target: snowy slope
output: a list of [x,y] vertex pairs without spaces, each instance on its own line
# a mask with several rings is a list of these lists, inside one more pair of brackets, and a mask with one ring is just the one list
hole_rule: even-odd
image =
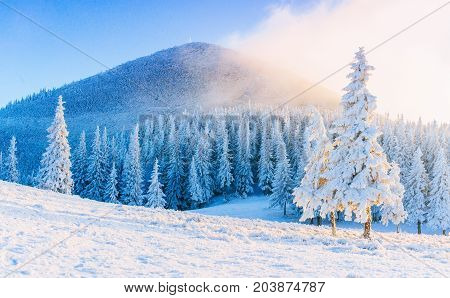
[[[282,208],[269,208],[270,204],[269,197],[261,194],[257,194],[249,196],[245,199],[239,198],[228,198],[228,201],[222,196],[214,198],[213,202],[204,208],[193,210],[191,212],[205,215],[222,216],[228,216],[245,219],[257,219],[280,222],[285,222],[298,223],[299,219],[299,214],[294,210],[288,210],[288,215],[284,217]],[[397,226],[391,223],[385,225],[380,222],[374,222],[372,225],[373,230],[377,232],[396,232]],[[356,222],[346,221],[337,221],[338,229],[344,228],[357,230],[362,234],[362,224]],[[416,224],[402,223],[399,228],[402,233],[406,233],[417,234],[417,229]],[[443,231],[433,229],[425,224],[422,227],[422,233],[433,235],[431,234],[441,235]],[[324,225],[329,225],[328,220],[324,219],[323,222]],[[305,223],[309,225],[310,222]]]
[[[340,230],[338,238],[331,237],[329,229],[297,224],[210,216],[196,214],[107,204],[81,199],[75,196],[66,196],[8,183],[0,182],[0,274],[18,277],[303,277],[350,277],[361,276],[384,277],[437,277],[450,274],[450,242],[447,237],[438,236],[383,233],[375,236],[374,241],[360,239],[360,231]],[[48,252],[27,263],[31,259],[50,248]],[[57,243],[68,237],[65,242]]]

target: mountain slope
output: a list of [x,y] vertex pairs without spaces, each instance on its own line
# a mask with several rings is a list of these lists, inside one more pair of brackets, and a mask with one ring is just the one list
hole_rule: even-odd
[[[440,277],[440,272],[449,276],[450,243],[445,237],[424,235],[420,236],[390,233],[383,233],[383,238],[375,236],[374,240],[368,241],[360,238],[360,231],[340,230],[338,237],[332,237],[328,228],[313,227],[294,223],[282,223],[200,215],[191,213],[107,204],[49,192],[8,183],[0,182],[0,248],[2,254],[0,260],[0,274],[15,277],[267,277],[352,277],[356,276],[379,277]],[[51,250],[22,267],[24,263],[55,245]],[[55,244],[69,236],[67,240],[56,246]]]
[[[231,50],[205,43],[191,43],[158,52],[126,63],[99,74],[61,87],[54,90],[43,91],[0,109],[0,149],[6,150],[8,139],[13,135],[17,136],[19,154],[36,167],[46,142],[46,129],[51,123],[58,95],[62,95],[64,99],[71,144],[75,144],[81,130],[85,129],[89,135],[97,125],[107,126],[110,132],[120,131],[123,127],[128,128],[138,120],[140,116],[150,113],[172,112],[176,110],[207,108],[217,106],[251,102],[276,104],[289,98],[308,86],[307,82],[274,69],[262,66],[258,63]],[[336,95],[325,89],[318,87],[293,103],[315,103],[325,105],[332,105],[336,103]]]

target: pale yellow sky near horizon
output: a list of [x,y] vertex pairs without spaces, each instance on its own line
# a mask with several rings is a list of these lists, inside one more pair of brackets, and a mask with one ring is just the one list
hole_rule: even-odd
[[[416,0],[408,1],[404,0],[386,1],[350,0],[333,6],[330,1],[324,1],[308,12],[296,12],[289,6],[272,8],[268,17],[249,32],[236,32],[224,39],[224,44],[241,51],[253,57],[295,73],[311,82],[316,82],[352,60],[354,53],[361,45],[368,50],[380,43],[446,2],[436,0],[424,1]],[[369,64],[376,66],[367,88],[378,98],[378,113],[388,113],[392,118],[402,113],[406,119],[416,120],[420,117],[425,121],[450,122],[450,4],[420,23],[385,44],[367,56]],[[346,68],[322,84],[339,95],[343,94],[342,89],[347,83],[346,75],[350,70]]]

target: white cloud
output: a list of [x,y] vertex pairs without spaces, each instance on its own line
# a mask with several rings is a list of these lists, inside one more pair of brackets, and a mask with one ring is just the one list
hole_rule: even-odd
[[[337,3],[324,0],[309,11],[297,12],[289,6],[272,8],[269,16],[249,32],[235,32],[225,41],[226,45],[239,50],[254,57],[296,73],[312,82],[317,81],[353,59],[353,54],[359,46],[365,46],[368,50],[444,3],[437,0],[424,1],[418,0],[374,1],[354,0]],[[448,121],[450,116],[450,4],[430,17],[368,55],[368,61],[377,68],[369,82],[369,90],[379,98],[379,111],[396,115],[402,113],[407,118],[416,120],[419,116],[426,120]],[[346,85],[346,69],[322,84],[342,95],[341,88]]]

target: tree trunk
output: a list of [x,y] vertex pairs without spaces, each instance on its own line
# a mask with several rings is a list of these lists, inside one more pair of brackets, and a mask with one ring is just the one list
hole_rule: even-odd
[[330,220],[331,224],[332,234],[334,236],[336,236],[336,222],[335,213],[333,210],[330,215]]
[[321,226],[322,224],[322,218],[319,216],[321,215],[317,216],[317,226]]
[[443,231],[443,235],[446,236],[447,234],[445,228]]
[[418,234],[421,234],[422,230],[421,229],[421,222],[422,221],[418,220],[417,225],[417,230]]
[[312,226],[314,223],[314,218],[311,218],[310,223]]
[[284,202],[284,216],[288,215],[287,214],[287,202]]
[[398,223],[396,227],[396,232],[399,233],[400,233],[400,226]]
[[369,239],[370,238],[371,226],[371,220],[372,222],[371,213],[370,207],[367,207],[366,212],[368,217],[366,223],[364,225],[364,231],[363,236],[365,239]]

